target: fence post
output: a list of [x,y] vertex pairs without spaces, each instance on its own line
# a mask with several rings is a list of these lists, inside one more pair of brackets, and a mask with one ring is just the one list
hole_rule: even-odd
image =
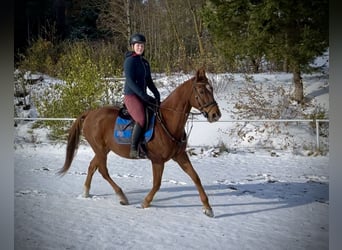
[[319,143],[320,145],[319,140],[319,121],[318,120],[314,121],[316,122],[316,148],[318,151],[320,147]]

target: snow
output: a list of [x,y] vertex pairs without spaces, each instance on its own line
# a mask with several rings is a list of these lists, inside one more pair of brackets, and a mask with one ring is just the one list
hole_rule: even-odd
[[[108,168],[110,175],[125,193],[130,203],[126,206],[122,206],[110,186],[97,171],[94,175],[89,199],[82,197],[84,183],[89,163],[93,156],[93,152],[87,143],[81,143],[70,169],[65,176],[61,177],[56,173],[63,166],[66,144],[48,141],[48,129],[32,128],[32,121],[17,122],[14,146],[15,196],[15,249],[192,249],[328,249],[329,174],[328,169],[329,153],[308,156],[306,150],[294,146],[311,141],[315,142],[315,135],[309,132],[306,125],[299,126],[293,125],[288,128],[288,132],[301,134],[293,136],[291,147],[286,149],[278,146],[283,144],[283,134],[272,136],[273,148],[258,147],[258,143],[239,141],[236,136],[226,134],[219,130],[229,129],[235,131],[235,123],[206,123],[201,116],[195,116],[189,139],[189,151],[190,157],[206,191],[215,215],[213,219],[204,215],[198,193],[190,178],[172,160],[166,163],[161,189],[157,193],[150,207],[143,210],[140,205],[152,186],[152,172],[149,160],[132,160],[124,159],[111,152],[108,156]],[[211,75],[213,80],[230,79],[227,88],[215,94],[223,115],[222,120],[232,120],[233,105],[238,97],[237,91],[243,88],[244,75],[226,74],[225,76]],[[312,105],[328,105],[328,79],[319,74],[304,76],[305,89],[307,93],[312,93]],[[283,73],[253,74],[255,82],[266,84],[280,83],[287,88],[291,88],[291,75]],[[217,147],[221,139],[229,149],[220,153]],[[167,87],[161,91],[165,97],[168,93]],[[165,76],[158,81],[165,82],[170,78]],[[264,134],[253,133],[261,138]]]
[[123,188],[130,202],[129,206],[122,206],[108,183],[98,173],[94,175],[91,192],[91,198],[82,198],[83,186],[86,175],[87,166],[93,154],[87,145],[81,146],[68,174],[62,178],[56,175],[56,171],[63,165],[65,147],[41,144],[37,146],[29,145],[17,146],[15,153],[15,237],[16,249],[328,249],[328,210],[329,206],[328,183],[328,158],[323,156],[317,157],[294,156],[287,153],[281,153],[272,157],[268,152],[225,154],[219,157],[201,156],[192,156],[192,162],[201,178],[215,214],[213,219],[202,214],[200,202],[197,191],[190,179],[174,162],[168,162],[165,168],[162,185],[150,208],[144,209],[138,207],[151,187],[151,168],[148,160],[135,161],[123,159],[113,154],[109,154],[108,164],[111,177]]

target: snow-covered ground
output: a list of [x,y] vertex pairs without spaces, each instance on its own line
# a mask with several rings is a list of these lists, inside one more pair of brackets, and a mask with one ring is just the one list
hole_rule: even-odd
[[[213,219],[204,215],[198,193],[190,178],[172,160],[166,164],[161,189],[156,195],[150,208],[141,209],[140,204],[152,186],[151,166],[148,160],[126,160],[110,152],[108,160],[109,173],[126,194],[130,204],[122,207],[110,186],[99,173],[95,173],[89,198],[82,198],[83,187],[89,162],[94,155],[88,144],[82,143],[68,173],[63,178],[55,174],[64,164],[65,143],[53,143],[47,139],[48,129],[31,129],[32,122],[19,122],[16,130],[14,147],[15,195],[15,249],[207,249],[328,249],[329,174],[328,169],[329,153],[307,156],[307,150],[297,145],[315,143],[316,138],[307,125],[290,124],[285,133],[266,136],[272,142],[265,148],[261,141],[266,135],[250,125],[245,126],[246,137],[237,137],[235,123],[224,123],[208,124],[196,115],[189,139],[189,150],[192,162],[202,181],[215,215]],[[211,75],[214,81],[228,80],[227,86],[215,94],[223,115],[222,120],[235,120],[234,105],[242,95],[238,92],[244,88],[245,75],[228,75],[222,76]],[[315,74],[303,76],[306,94],[312,98],[310,110],[319,104],[329,109],[328,79],[326,75]],[[291,74],[253,74],[254,81],[264,86],[281,85],[288,90],[292,87]],[[219,154],[216,147],[221,140],[229,150]],[[288,147],[284,148],[284,134],[291,138],[288,142]],[[31,110],[18,114],[24,116],[35,112]],[[169,92],[166,88],[161,90],[165,97]],[[160,78],[160,84],[171,78]]]
[[151,168],[148,160],[127,160],[110,153],[108,161],[110,175],[123,189],[131,204],[122,207],[110,186],[99,173],[95,173],[92,184],[91,198],[81,198],[88,164],[93,154],[87,145],[81,146],[70,170],[64,177],[57,176],[56,172],[63,164],[65,146],[61,145],[40,144],[33,145],[15,146],[15,249],[163,249],[315,249],[319,250],[328,249],[328,212],[329,206],[328,183],[328,157],[324,156],[313,157],[299,156],[280,152],[273,156],[269,152],[243,153],[226,153],[218,157],[212,157],[208,154],[190,157],[201,179],[215,213],[215,218],[209,218],[203,214],[197,191],[189,177],[172,161],[166,164],[162,185],[150,208],[144,209],[138,207],[151,187]]

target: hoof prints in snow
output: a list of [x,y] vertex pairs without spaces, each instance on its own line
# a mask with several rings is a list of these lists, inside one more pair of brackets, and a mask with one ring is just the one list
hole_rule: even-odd
[[187,183],[186,182],[178,181],[170,179],[171,180],[165,179],[161,181],[164,183],[169,183],[177,185],[186,185]]
[[88,197],[84,197],[84,196],[85,195],[81,194],[77,196],[77,199],[84,200],[102,200],[106,198],[99,196],[95,195],[91,195],[91,193]]
[[37,190],[32,190],[29,189],[25,190],[20,190],[15,193],[15,194],[17,197],[28,196],[26,195],[33,196],[41,196],[46,197],[46,194],[42,192]]
[[116,174],[111,177],[116,178],[142,178],[142,176],[131,174],[123,174],[125,175],[120,174]]
[[36,168],[32,170],[34,171],[43,172],[47,172],[45,173],[52,171],[53,171],[53,170],[47,167],[40,167],[42,168]]

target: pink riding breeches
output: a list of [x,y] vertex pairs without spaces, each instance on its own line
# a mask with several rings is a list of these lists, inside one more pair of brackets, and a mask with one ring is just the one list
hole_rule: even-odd
[[131,115],[134,120],[135,121],[142,127],[144,127],[145,123],[145,111],[144,106],[142,102],[136,95],[132,94],[133,95],[125,95],[124,98],[124,102],[130,115]]

